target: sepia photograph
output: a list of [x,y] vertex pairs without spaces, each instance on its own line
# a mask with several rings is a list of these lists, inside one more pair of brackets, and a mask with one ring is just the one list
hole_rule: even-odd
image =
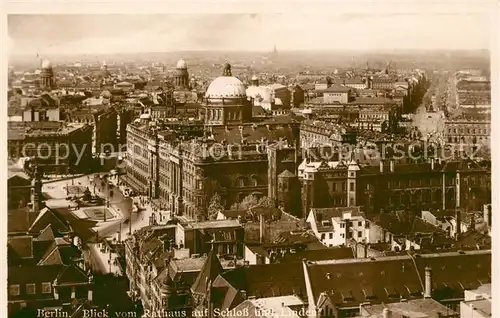
[[13,13],[7,15],[7,204],[7,304],[9,318],[61,317],[76,318],[119,317],[156,318],[172,317],[407,318],[492,318],[492,84],[492,62],[493,14],[484,10],[426,10],[425,5],[394,11],[389,2],[373,10],[341,11],[336,5],[325,11],[291,10],[276,12],[113,14],[35,14]]

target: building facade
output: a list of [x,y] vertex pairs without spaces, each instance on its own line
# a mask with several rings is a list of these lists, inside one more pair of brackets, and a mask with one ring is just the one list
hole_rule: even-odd
[[92,129],[91,125],[81,124],[65,124],[61,122],[9,122],[8,151],[9,155],[12,159],[19,158],[32,158],[43,170],[46,174],[66,174],[79,171],[87,171],[92,161],[91,151]]
[[[274,170],[270,175],[276,186],[277,175],[287,168],[294,170],[289,165],[296,162],[293,154],[286,159],[268,154],[271,145],[276,144],[284,151],[297,148],[298,137],[298,123],[287,117],[252,123],[251,103],[247,100],[244,85],[236,78],[231,76],[230,65],[225,65],[224,75],[214,80],[207,91],[203,102],[204,114],[201,123],[184,123],[176,126],[171,123],[151,122],[145,119],[127,127],[127,179],[131,186],[141,193],[147,193],[153,202],[164,209],[170,210],[174,215],[184,215],[191,219],[203,220],[207,218],[207,208],[213,195],[219,192],[226,207],[238,202],[248,195],[266,196],[268,191],[271,166]],[[286,161],[283,165],[280,160]]]

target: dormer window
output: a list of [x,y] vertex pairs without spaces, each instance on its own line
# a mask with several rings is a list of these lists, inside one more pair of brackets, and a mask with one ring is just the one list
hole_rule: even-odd
[[376,297],[372,288],[365,288],[364,290],[363,288],[363,293],[365,297],[365,299],[369,301],[370,300],[374,300]]
[[323,220],[325,221],[322,221],[322,225],[326,227],[332,226],[331,222],[327,220]]
[[354,298],[351,291],[342,291],[341,293],[343,301],[344,302],[350,302],[354,300]]
[[393,299],[399,298],[400,295],[399,295],[394,287],[386,287],[385,289],[386,295],[387,293],[388,298],[392,298]]

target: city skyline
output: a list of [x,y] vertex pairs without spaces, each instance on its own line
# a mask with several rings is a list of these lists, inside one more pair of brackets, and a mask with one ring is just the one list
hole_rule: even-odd
[[[394,13],[364,14],[342,13],[321,15],[308,13],[300,14],[255,14],[217,14],[99,15],[8,15],[8,52],[10,56],[45,55],[68,55],[191,51],[271,51],[275,44],[278,50],[388,50],[392,49],[401,50],[417,49],[424,50],[436,50],[489,49],[490,33],[490,20],[482,13],[466,13]],[[463,33],[456,32],[467,25],[468,40],[463,42]],[[437,19],[441,20],[439,28],[430,27]],[[217,30],[217,32],[209,32],[205,30]]]

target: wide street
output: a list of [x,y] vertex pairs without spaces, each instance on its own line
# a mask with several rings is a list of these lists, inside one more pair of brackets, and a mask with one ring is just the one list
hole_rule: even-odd
[[[82,236],[82,238],[87,245],[84,252],[90,261],[92,266],[97,272],[104,273],[112,272],[117,273],[117,270],[113,264],[110,268],[108,261],[110,257],[109,252],[102,252],[98,245],[94,243],[100,239],[105,238],[117,241],[126,239],[132,233],[141,228],[149,225],[149,219],[153,212],[151,206],[147,204],[137,212],[133,212],[133,198],[128,198],[124,197],[119,188],[107,181],[103,181],[99,178],[99,174],[93,174],[93,175],[81,176],[71,180],[53,181],[49,183],[44,183],[42,190],[47,198],[46,203],[48,207],[55,208],[64,211],[64,217],[71,221],[72,226],[77,225],[77,234]],[[104,199],[104,204],[96,207],[104,209],[109,201],[109,209],[113,216],[111,219],[103,220],[96,220],[80,219],[71,210],[77,208],[77,204],[73,201],[67,199],[68,195],[65,188],[72,185],[86,187],[93,193]],[[111,255],[114,261],[115,255]],[[84,215],[81,212],[77,215]]]
[[413,123],[420,131],[425,138],[427,136],[442,137],[445,127],[445,115],[442,110],[442,106],[446,97],[446,91],[448,80],[448,76],[446,73],[442,73],[436,76],[435,76],[431,84],[423,99],[422,103],[413,117]]

